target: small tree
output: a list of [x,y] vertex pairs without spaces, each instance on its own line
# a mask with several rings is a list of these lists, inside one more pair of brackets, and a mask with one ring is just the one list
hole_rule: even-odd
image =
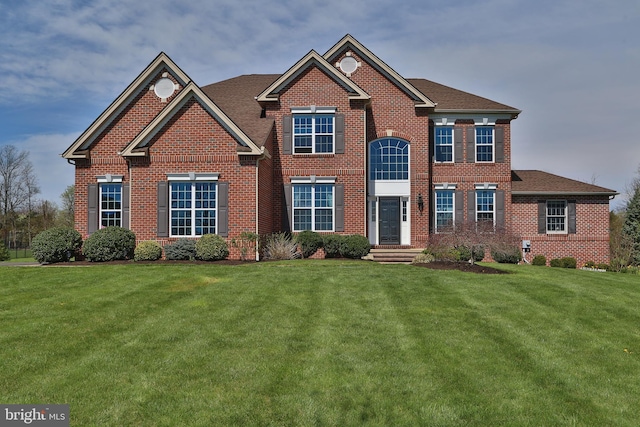
[[640,186],[636,186],[634,193],[627,206],[624,224],[622,228],[622,235],[628,240],[630,247],[630,263],[636,266],[640,264]]

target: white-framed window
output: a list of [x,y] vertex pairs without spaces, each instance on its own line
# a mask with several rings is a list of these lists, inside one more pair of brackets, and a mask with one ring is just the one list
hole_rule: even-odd
[[100,227],[102,228],[112,226],[122,227],[122,182],[112,183],[99,183],[100,191]]
[[402,222],[407,222],[408,220],[408,200],[404,198],[403,197],[401,205],[402,207]]
[[218,174],[203,174],[190,173],[186,174],[169,174],[169,219],[170,237],[193,237],[208,234],[215,234],[217,230],[217,184]]
[[493,229],[495,222],[495,190],[491,189],[485,189],[481,190],[476,190],[476,222],[479,228],[483,229],[488,228]]
[[370,180],[388,180],[393,181],[409,179],[409,144],[407,141],[395,138],[384,138],[371,142],[369,155],[370,157]]
[[454,207],[455,191],[442,189],[435,191],[435,229],[436,233],[449,232],[453,230],[454,224]]
[[293,114],[293,154],[317,154],[334,153],[335,125],[334,127],[335,114]]
[[565,200],[548,200],[546,204],[546,232],[552,234],[567,234],[567,204]]
[[306,178],[292,179],[293,205],[292,204],[293,232],[309,230],[316,231],[335,231],[335,178],[324,178],[326,179],[311,177],[313,178]]
[[453,162],[453,152],[454,148],[453,141],[453,127],[449,126],[435,126],[435,162]]
[[476,162],[494,162],[494,126],[475,126],[476,156]]

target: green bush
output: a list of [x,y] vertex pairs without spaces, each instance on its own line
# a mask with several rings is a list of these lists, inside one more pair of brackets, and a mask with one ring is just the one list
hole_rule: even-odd
[[134,261],[154,261],[159,260],[162,256],[162,247],[158,242],[154,241],[143,241],[137,245],[134,251]]
[[264,247],[264,258],[271,260],[286,260],[299,258],[301,254],[297,249],[297,245],[288,233],[275,233],[266,237]]
[[432,254],[423,252],[415,256],[413,260],[412,259],[412,264],[427,264],[434,261],[435,259]]
[[604,263],[598,263],[596,267],[598,269],[609,271],[610,271],[610,266],[608,264]]
[[52,263],[68,261],[82,245],[82,238],[79,232],[71,228],[61,227],[56,227],[44,231],[38,234],[32,241],[32,255],[39,263]]
[[133,257],[135,246],[135,234],[130,230],[121,227],[111,226],[96,231],[87,238],[83,246],[83,253],[87,260],[94,262],[102,262],[131,259]]
[[359,259],[364,256],[368,254],[371,248],[369,241],[365,236],[356,234],[352,235],[344,236],[341,248],[341,256],[348,258]]
[[562,268],[563,266],[561,259],[557,258],[553,259],[551,259],[549,264],[551,267]]
[[227,258],[229,254],[228,246],[225,240],[221,236],[214,234],[206,234],[199,238],[195,245],[195,258],[199,260],[208,261],[212,261],[221,260]]
[[165,255],[166,260],[194,260],[196,253],[196,241],[192,239],[182,238],[171,244],[165,245],[164,249]]
[[321,247],[323,243],[323,239],[321,235],[313,231],[307,230],[299,233],[295,236],[295,241],[299,246],[302,252],[302,257],[307,258],[311,256]]
[[[470,247],[468,246],[461,245],[455,247],[454,250],[458,252],[458,261],[467,261],[471,259],[473,254],[473,260],[475,262],[479,262],[484,259],[485,251],[485,247],[482,245],[474,245]],[[471,248],[473,248],[473,253],[472,252]]]
[[575,269],[577,264],[577,262],[575,258],[571,257],[565,257],[557,259],[553,259],[549,262],[551,267],[566,268],[571,268]]
[[337,234],[328,234],[323,236],[323,245],[325,252],[325,258],[335,258],[341,256],[341,248],[344,236]]
[[5,261],[10,259],[10,254],[9,250],[4,244],[0,243],[0,261]]
[[492,248],[491,253],[493,260],[499,263],[505,263],[516,264],[520,262],[522,258],[521,249],[517,246],[507,246],[501,245],[500,247]]
[[547,261],[545,256],[543,255],[537,255],[533,258],[532,263],[532,265],[537,266],[546,266]]

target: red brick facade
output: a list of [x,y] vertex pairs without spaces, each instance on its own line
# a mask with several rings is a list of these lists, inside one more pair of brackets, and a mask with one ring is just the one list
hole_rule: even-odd
[[[434,231],[434,190],[442,184],[455,189],[464,217],[455,219],[469,221],[475,209],[474,190],[489,187],[504,199],[495,216],[504,217],[504,227],[532,243],[530,258],[540,253],[550,258],[574,255],[579,261],[608,262],[608,196],[616,193],[605,189],[581,189],[580,195],[565,189],[554,195],[546,191],[512,193],[510,121],[517,117],[519,110],[424,80],[405,80],[349,35],[322,57],[313,52],[281,76],[245,76],[205,87],[205,93],[162,53],[63,155],[76,164],[76,228],[87,238],[92,211],[90,189],[102,175],[118,176],[129,190],[127,221],[139,241],[156,240],[164,244],[177,238],[161,231],[164,214],[159,183],[166,182],[171,174],[216,174],[217,181],[228,185],[228,215],[219,228],[230,243],[245,231],[264,235],[288,229],[292,208],[287,204],[293,179],[329,179],[335,185],[334,232],[367,235],[372,244],[382,244],[389,210],[382,212],[382,200],[398,200],[397,223],[398,246],[424,247]],[[345,121],[342,129],[335,123],[334,153],[292,154],[285,146],[285,125],[296,109],[313,109],[328,108]],[[387,138],[409,144],[408,181],[398,182],[370,180],[370,143]],[[539,233],[538,213],[541,197],[575,201],[576,232],[561,234]],[[443,163],[434,162],[434,129],[441,124],[455,128],[455,161]],[[484,163],[475,162],[474,130],[480,125],[491,126],[495,135],[493,161]],[[170,78],[177,88],[169,98],[162,99],[153,91],[153,84],[163,77]],[[344,73],[339,64],[347,56],[359,66]],[[338,132],[343,132],[344,151],[338,149]],[[239,251],[230,246],[232,259],[241,257]],[[338,220],[338,203],[343,211],[343,219]],[[521,182],[519,189],[528,190]]]

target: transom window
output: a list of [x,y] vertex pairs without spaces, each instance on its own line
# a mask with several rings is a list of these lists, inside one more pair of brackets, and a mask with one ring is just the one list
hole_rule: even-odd
[[372,142],[370,146],[370,180],[408,180],[409,166],[409,145],[407,141],[394,138],[386,138]]
[[170,236],[200,236],[206,234],[216,234],[216,206],[217,187],[215,182],[198,182],[182,181],[180,182],[171,182],[170,187]]
[[334,184],[295,184],[292,186],[293,192],[293,227],[294,231],[302,231],[306,230],[319,231],[334,231]]
[[492,126],[479,126],[475,128],[476,132],[476,162],[493,162],[494,140],[493,134],[494,130]]
[[494,201],[495,191],[491,190],[481,190],[476,192],[476,221],[479,223],[483,223],[488,225],[493,226],[495,217],[494,206]]
[[334,115],[330,114],[295,114],[293,118],[294,153],[299,154],[326,153],[334,153]]
[[447,127],[439,126],[435,128],[435,162],[453,162],[453,127]]
[[566,233],[566,215],[567,211],[566,206],[566,201],[556,200],[547,201],[546,211],[546,228],[548,233]]
[[109,184],[100,184],[100,224],[102,228],[112,226],[122,227],[122,184],[118,183],[113,183]]
[[436,196],[435,204],[436,214],[436,232],[447,232],[453,230],[454,220],[454,191],[446,190],[438,190],[435,192]]

